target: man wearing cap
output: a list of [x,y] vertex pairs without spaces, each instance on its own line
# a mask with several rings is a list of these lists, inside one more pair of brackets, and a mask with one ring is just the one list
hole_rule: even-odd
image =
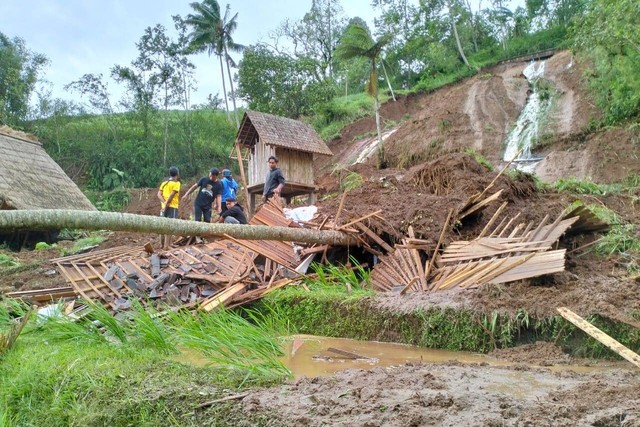
[[227,224],[247,224],[246,216],[242,207],[237,203],[237,199],[234,197],[230,197],[226,199],[227,209],[223,212],[221,214],[218,220],[221,224],[223,222]]
[[227,208],[226,205],[226,200],[229,198],[235,198],[237,195],[238,184],[233,178],[231,170],[227,169],[223,169],[223,177],[221,181],[222,186],[222,190],[221,203],[222,201],[221,211],[225,212]]
[[212,212],[212,208],[216,210],[219,214],[221,210],[221,201],[222,185],[218,180],[219,170],[216,168],[212,168],[208,177],[203,177],[196,183],[183,195],[182,200],[186,200],[189,195],[197,188],[200,188],[194,204],[194,217],[195,221],[211,222]]
[[265,202],[275,194],[279,196],[281,191],[285,184],[285,179],[281,171],[277,166],[278,160],[275,156],[268,157],[269,171],[266,176],[263,191],[263,199]]

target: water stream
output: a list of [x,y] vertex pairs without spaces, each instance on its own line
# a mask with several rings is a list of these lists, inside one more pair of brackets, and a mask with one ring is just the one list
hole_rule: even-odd
[[532,91],[523,110],[518,118],[515,126],[508,136],[504,153],[503,160],[508,162],[515,158],[514,164],[517,169],[525,172],[532,173],[537,164],[542,158],[532,156],[532,148],[540,133],[540,127],[547,115],[551,105],[551,100],[548,93],[543,96],[535,81],[544,75],[546,61],[534,61],[527,66],[523,71],[524,76],[528,79],[529,86]]

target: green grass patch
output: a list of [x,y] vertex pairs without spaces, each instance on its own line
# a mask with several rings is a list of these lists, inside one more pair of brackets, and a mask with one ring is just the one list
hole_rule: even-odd
[[[640,240],[636,224],[624,224],[617,213],[603,205],[599,204],[589,204],[585,206],[598,218],[610,225],[610,229],[599,241],[595,246],[595,252],[602,256],[618,255],[620,258],[618,263],[625,266],[630,273],[637,273],[640,269]],[[572,209],[583,204],[581,201],[576,201],[569,207]]]
[[10,255],[4,253],[0,253],[0,271],[6,268],[16,267],[20,265],[20,260]]
[[129,190],[123,189],[116,189],[118,190],[106,191],[93,191],[89,190],[85,191],[85,195],[98,210],[103,211],[122,212],[131,201],[131,194]]
[[470,148],[465,149],[465,153],[471,155],[479,164],[483,166],[488,170],[492,172],[496,170],[495,169],[493,165],[482,155],[476,151]]
[[72,248],[63,248],[61,251],[61,255],[63,256],[75,254],[88,250],[95,247],[99,245],[106,240],[106,236],[104,236],[102,232],[98,232],[98,234],[90,234],[89,236],[85,237],[79,239],[74,242]]
[[[0,358],[0,404],[4,425],[90,426],[223,425],[261,425],[267,420],[247,418],[241,411],[233,410],[234,403],[216,405],[203,409],[196,408],[196,404],[230,394],[248,385],[261,386],[276,384],[289,377],[290,373],[277,358],[282,355],[279,337],[290,334],[289,324],[278,311],[266,307],[262,312],[243,310],[235,312],[223,311],[193,315],[187,312],[161,316],[158,312],[142,310],[141,305],[135,304],[128,316],[115,318],[100,306],[89,306],[85,317],[75,323],[65,316],[53,316],[32,321],[10,350]],[[13,302],[0,301],[0,329],[25,309]],[[204,356],[210,364],[204,368],[179,362],[183,359],[180,349],[190,349]]]
[[574,194],[579,194],[603,196],[611,194],[621,194],[626,193],[631,194],[640,188],[640,175],[632,174],[623,180],[610,184],[599,184],[594,182],[590,179],[562,178],[551,184],[550,187],[560,192],[566,192]]
[[[347,125],[361,118],[373,116],[374,112],[373,105],[373,98],[364,93],[353,94],[353,95],[338,97],[333,99],[322,107],[318,109],[317,113],[312,119],[312,124],[316,129],[323,140],[327,141],[340,137],[340,131]],[[380,103],[387,101],[390,97],[386,94],[382,92],[378,95]]]

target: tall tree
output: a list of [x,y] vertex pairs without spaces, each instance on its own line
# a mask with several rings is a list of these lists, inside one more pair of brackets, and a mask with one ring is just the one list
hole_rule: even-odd
[[454,6],[458,9],[459,5],[454,3],[452,0],[447,0],[447,7],[449,12],[449,16],[451,21],[451,25],[459,54],[465,65],[468,67],[470,66],[463,49],[458,32],[456,20],[457,15],[456,10]]
[[417,19],[419,15],[416,6],[412,4],[410,0],[372,0],[372,6],[377,7],[381,12],[380,16],[374,19],[376,30],[376,34],[393,34],[393,39],[389,44],[387,50],[388,53],[387,58],[392,57],[397,62],[399,67],[405,69],[406,80],[404,82],[404,86],[408,88],[411,84],[412,74],[412,67],[416,58],[415,53],[415,49],[408,48],[411,37],[417,23]]
[[190,48],[192,52],[207,52],[210,57],[213,53],[219,58],[225,104],[228,114],[229,109],[224,68],[224,62],[226,62],[234,111],[236,126],[239,127],[239,122],[233,86],[233,79],[230,69],[233,61],[229,54],[229,51],[241,52],[244,47],[234,42],[232,35],[237,27],[237,12],[233,17],[229,17],[231,6],[227,5],[224,17],[221,17],[220,6],[216,0],[204,0],[200,3],[190,3],[191,7],[195,13],[187,15],[185,22],[192,30],[190,37]]
[[229,114],[229,109],[222,56],[217,55],[218,40],[219,34],[218,27],[221,20],[219,3],[215,0],[204,0],[200,3],[195,2],[190,3],[190,7],[194,10],[194,14],[188,14],[184,21],[186,25],[190,27],[192,31],[189,35],[190,43],[189,48],[191,52],[196,53],[207,52],[208,55],[216,54],[219,58],[220,64],[220,74],[222,78],[223,92],[227,114]]
[[48,62],[47,58],[41,54],[34,53],[27,48],[23,40],[17,37],[11,39],[0,32],[0,125],[7,125],[17,127],[21,127],[28,118],[29,110],[29,101],[39,79],[39,75],[43,68]]
[[140,68],[148,73],[148,79],[152,84],[157,85],[159,91],[160,103],[164,111],[163,118],[163,164],[167,167],[168,133],[168,110],[171,105],[175,105],[181,92],[178,79],[177,71],[174,65],[173,57],[175,56],[175,50],[173,47],[164,27],[158,24],[154,27],[147,27],[137,46],[139,50],[139,56],[136,62]]
[[391,35],[385,34],[374,40],[370,33],[368,28],[359,23],[352,23],[347,29],[337,49],[337,55],[344,60],[356,58],[367,58],[370,62],[370,68],[368,80],[366,86],[366,92],[374,98],[374,108],[378,140],[378,167],[382,168],[386,163],[383,144],[379,110],[378,87],[378,76],[377,65],[382,60],[381,56],[384,48],[391,40]]
[[337,44],[346,27],[347,21],[342,8],[338,0],[312,0],[311,8],[300,21],[285,20],[271,36],[276,40],[275,45],[279,44],[277,38],[284,37],[287,41],[285,49],[274,49],[280,54],[285,54],[314,64],[315,68],[314,77],[317,83],[334,76],[335,60],[334,55]]
[[314,70],[314,65],[309,61],[300,60],[284,54],[275,53],[264,45],[249,46],[244,52],[242,61],[240,62],[238,95],[248,103],[249,108],[294,118],[307,114],[312,114],[317,110],[317,106],[329,100],[335,95],[334,86],[329,79],[318,82],[313,78]]
[[230,10],[230,5],[227,4],[224,16],[219,24],[219,32],[217,40],[216,49],[217,54],[221,57],[224,54],[227,69],[234,112],[234,116],[237,128],[239,128],[239,121],[232,76],[231,71],[231,64],[235,67],[235,63],[229,54],[229,50],[239,53],[243,51],[245,47],[244,46],[234,42],[232,35],[237,27],[237,12],[233,17],[229,18]]

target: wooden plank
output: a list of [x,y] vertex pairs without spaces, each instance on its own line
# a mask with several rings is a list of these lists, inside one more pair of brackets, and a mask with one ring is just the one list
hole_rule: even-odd
[[346,197],[349,191],[345,191],[342,196],[339,205],[335,218],[334,223],[336,226],[340,226],[339,221],[343,208]]
[[247,210],[248,215],[252,215],[252,210],[255,210],[255,206],[250,206],[250,197],[248,189],[248,183],[245,175],[244,166],[240,145],[238,140],[236,140],[234,146],[235,144],[236,153],[237,157],[243,185],[245,192],[245,202],[249,207]]
[[379,214],[382,213],[382,209],[377,211],[369,214],[352,221],[342,226],[339,226],[337,230],[340,231],[350,226],[362,221],[371,217]]
[[432,269],[441,244],[444,238],[445,233],[449,225],[449,223],[453,215],[453,209],[450,209],[446,220],[440,235],[432,256],[427,265],[425,269],[425,275],[428,280],[430,273]]
[[[418,269],[418,273],[423,291],[426,291],[428,287],[427,281],[424,269],[420,255],[419,251],[415,249],[412,249],[411,252],[414,258],[414,260]],[[409,235],[411,238],[415,238],[414,228],[410,225],[408,229]]]
[[592,337],[615,352],[619,355],[633,364],[640,369],[640,356],[623,345],[619,342],[591,324],[581,317],[567,308],[565,307],[558,307],[557,310],[561,316]]
[[222,305],[237,295],[244,292],[246,285],[241,282],[227,288],[223,291],[204,301],[200,308],[208,312],[209,312]]
[[354,225],[363,232],[389,253],[394,251],[394,248],[388,244],[379,236],[370,229],[361,223],[357,223]]
[[508,203],[509,202],[504,202],[496,211],[492,217],[483,229],[479,235],[478,238],[482,238],[489,230],[490,228],[500,215],[502,212],[506,207]]
[[467,216],[482,209],[487,205],[493,201],[499,198],[503,190],[501,190],[478,203],[472,204],[469,206],[465,206],[465,210],[458,215],[458,219],[461,220]]

